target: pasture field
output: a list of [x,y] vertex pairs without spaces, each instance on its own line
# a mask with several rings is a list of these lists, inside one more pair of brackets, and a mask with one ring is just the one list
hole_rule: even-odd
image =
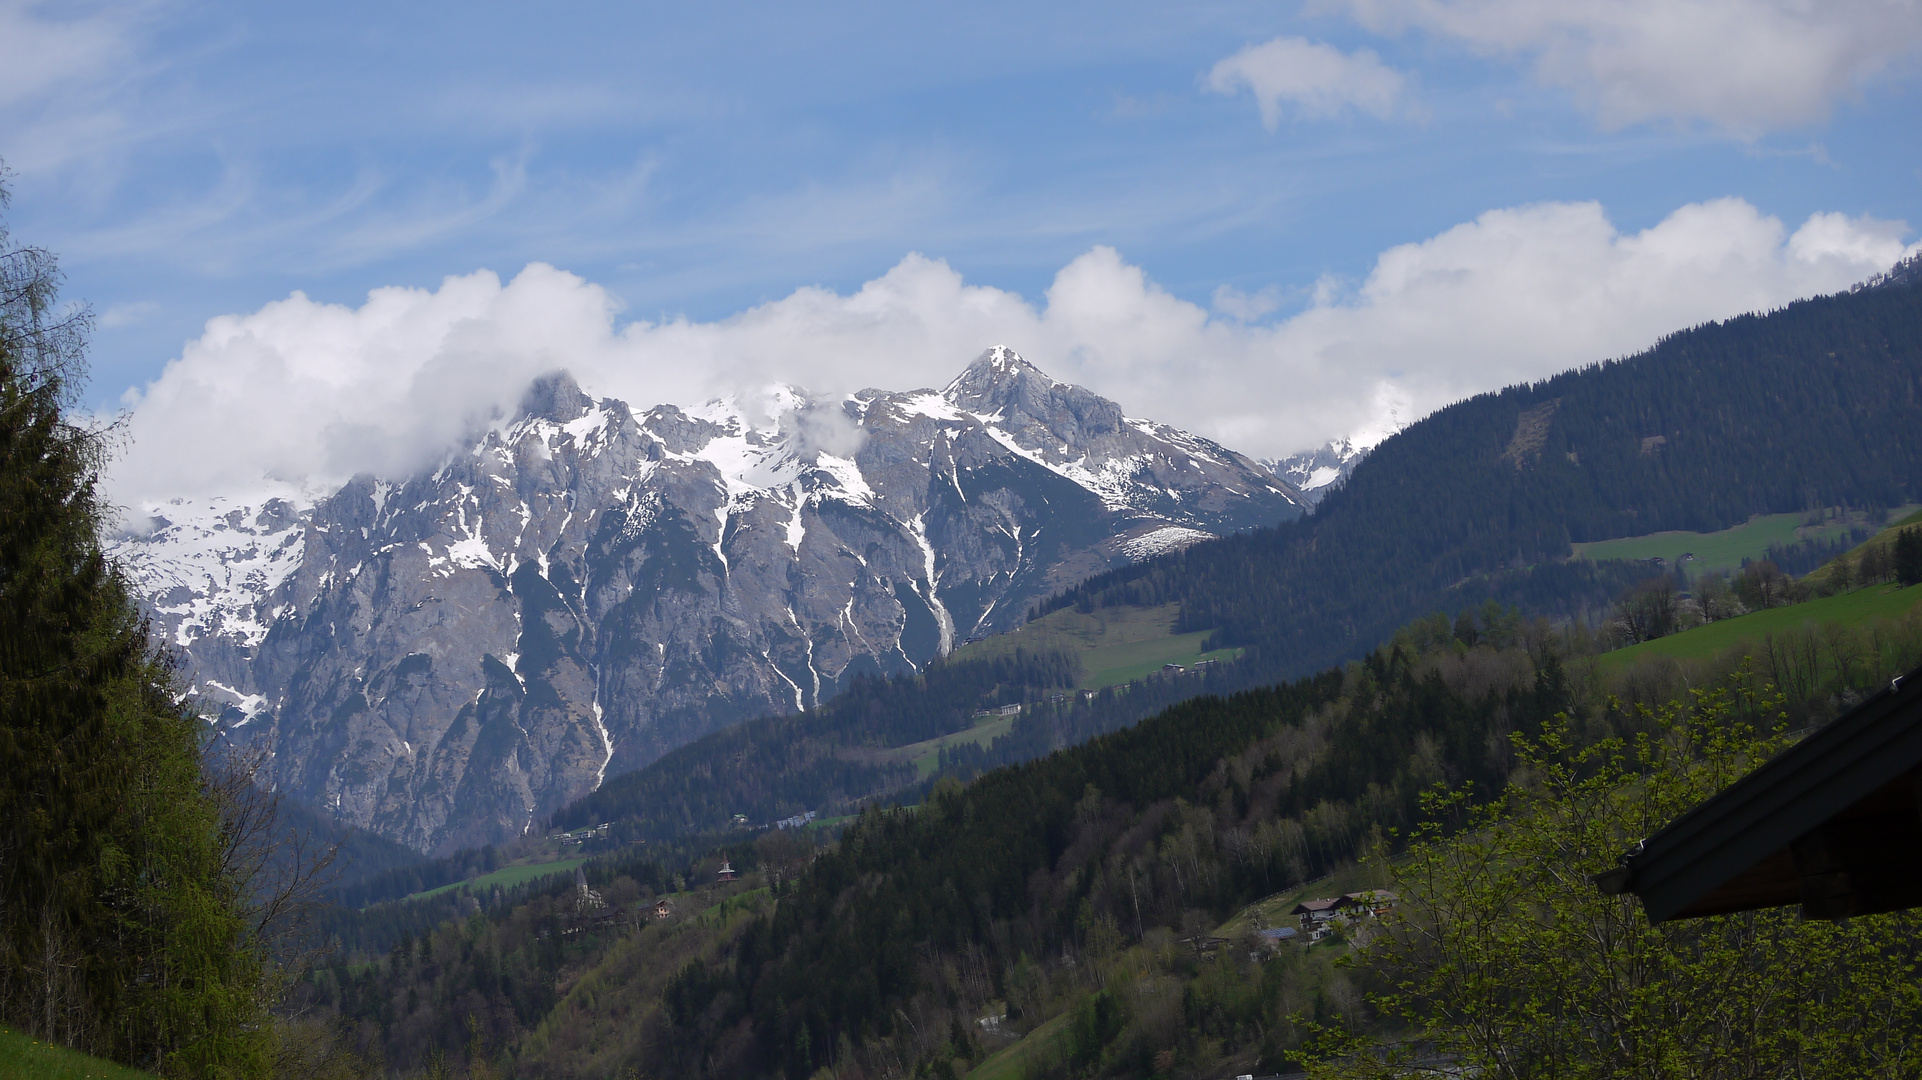
[[1241,654],[1237,648],[1204,653],[1200,648],[1207,631],[1173,634],[1172,628],[1180,609],[1177,604],[1148,608],[1108,608],[1085,614],[1070,608],[1057,611],[1009,632],[962,646],[954,654],[957,659],[982,659],[1012,653],[1017,647],[1035,651],[1057,649],[1079,654],[1083,664],[1083,677],[1077,688],[1097,690],[1146,677],[1170,663],[1187,665],[1203,659],[1229,659]]
[[479,877],[451,883],[405,897],[401,902],[430,897],[453,890],[467,888],[486,889],[496,887],[507,888],[552,875],[570,872],[588,860],[584,857],[538,863],[520,864],[504,867]]
[[[1572,544],[1577,557],[1595,560],[1645,560],[1660,556],[1673,568],[1686,552],[1696,557],[1686,565],[1691,574],[1738,569],[1744,559],[1761,560],[1771,544],[1790,545],[1809,540],[1829,541],[1846,534],[1852,526],[1868,527],[1865,515],[1853,511],[1846,521],[1836,520],[1813,526],[1803,525],[1804,515],[1795,513],[1758,516],[1741,525],[1713,533],[1670,531],[1635,537]],[[1888,519],[1893,524],[1918,510],[1914,505],[1897,508]]]

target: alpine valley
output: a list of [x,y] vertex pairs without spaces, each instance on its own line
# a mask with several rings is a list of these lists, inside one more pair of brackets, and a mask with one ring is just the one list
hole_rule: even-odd
[[593,399],[562,372],[535,383],[520,408],[432,470],[412,477],[358,477],[325,498],[218,498],[153,505],[114,545],[159,632],[179,648],[191,685],[237,742],[270,747],[272,782],[349,824],[433,854],[520,836],[562,806],[700,736],[748,717],[809,709],[862,676],[918,670],[964,641],[1018,626],[1033,603],[1092,576],[1209,538],[1300,517],[1309,500],[1256,461],[1170,426],[1124,416],[1116,403],[1047,376],[1006,347],[993,347],[940,391],[867,391],[825,402],[785,387],[768,402],[717,401],[689,409]]

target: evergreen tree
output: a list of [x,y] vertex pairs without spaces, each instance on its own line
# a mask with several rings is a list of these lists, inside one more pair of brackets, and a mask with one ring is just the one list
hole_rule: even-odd
[[1898,533],[1893,546],[1893,570],[1898,581],[1905,586],[1922,583],[1922,527],[1904,529]]
[[179,1075],[222,1077],[264,1074],[270,1037],[260,1020],[261,961],[248,937],[243,884],[225,869],[223,825],[201,771],[202,725],[180,702],[168,657],[153,646],[120,574],[103,555],[98,537],[103,515],[94,487],[103,455],[102,433],[68,419],[84,359],[86,312],[57,308],[58,266],[42,249],[13,246],[0,226],[0,1020],[55,1042]]

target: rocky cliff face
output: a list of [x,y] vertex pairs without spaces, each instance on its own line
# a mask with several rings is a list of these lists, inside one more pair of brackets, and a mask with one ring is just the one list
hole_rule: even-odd
[[962,640],[1013,626],[1032,600],[1097,571],[1217,534],[1297,516],[1300,493],[1251,460],[1168,426],[1125,417],[1112,402],[1044,375],[1006,348],[994,348],[942,391],[866,392],[822,404],[790,391],[758,426],[728,402],[638,412],[613,399],[593,400],[562,374],[535,385],[521,412],[431,473],[402,480],[361,477],[312,506],[283,499],[170,502],[116,546],[141,587],[157,625],[186,654],[188,675],[236,738],[270,740],[277,782],[347,821],[431,853],[510,838],[598,784],[730,721],[818,703],[856,675],[918,668]]

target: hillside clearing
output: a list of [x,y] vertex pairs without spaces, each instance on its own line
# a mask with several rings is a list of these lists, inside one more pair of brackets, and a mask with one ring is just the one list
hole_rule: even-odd
[[537,863],[510,865],[478,877],[452,883],[404,897],[399,902],[428,898],[457,889],[471,889],[510,888],[541,878],[568,872],[589,861],[584,857]]
[[997,738],[1007,733],[1013,727],[1014,717],[995,714],[979,718],[973,726],[964,731],[956,732],[897,748],[893,753],[897,760],[908,760],[916,767],[919,779],[927,779],[938,765],[940,750],[964,743],[987,747]]
[[[1643,561],[1660,557],[1670,566],[1678,566],[1685,553],[1695,556],[1686,566],[1693,573],[1739,569],[1744,559],[1761,560],[1772,544],[1789,545],[1810,541],[1829,542],[1847,535],[1852,527],[1869,527],[1866,515],[1856,510],[1843,518],[1812,526],[1803,524],[1805,515],[1798,513],[1760,515],[1732,528],[1711,533],[1679,531],[1658,532],[1642,536],[1572,544],[1576,556],[1596,561],[1613,560]],[[1918,509],[1913,504],[1892,510],[1888,520],[1894,522]]]
[[1707,660],[1745,643],[1760,642],[1766,635],[1783,633],[1807,625],[1853,625],[1870,619],[1900,616],[1922,604],[1922,586],[1877,585],[1807,602],[1759,611],[1709,624],[1600,655],[1594,659],[1599,672],[1614,673],[1645,657],[1659,656],[1677,660]]
[[1240,655],[1238,648],[1204,652],[1201,647],[1208,631],[1173,634],[1180,605],[1170,604],[1151,608],[1111,607],[1083,613],[1071,608],[1062,609],[1006,633],[965,645],[954,653],[955,660],[987,659],[1025,649],[1034,652],[1058,649],[1080,655],[1084,673],[1077,689],[1099,690],[1149,676],[1171,663],[1186,665],[1203,660],[1226,660]]
[[1043,1023],[1013,1044],[991,1054],[967,1074],[966,1080],[1020,1080],[1040,1070],[1032,1066],[1047,1064],[1044,1055],[1058,1052],[1057,1044],[1068,1029],[1071,1014],[1064,1012]]

